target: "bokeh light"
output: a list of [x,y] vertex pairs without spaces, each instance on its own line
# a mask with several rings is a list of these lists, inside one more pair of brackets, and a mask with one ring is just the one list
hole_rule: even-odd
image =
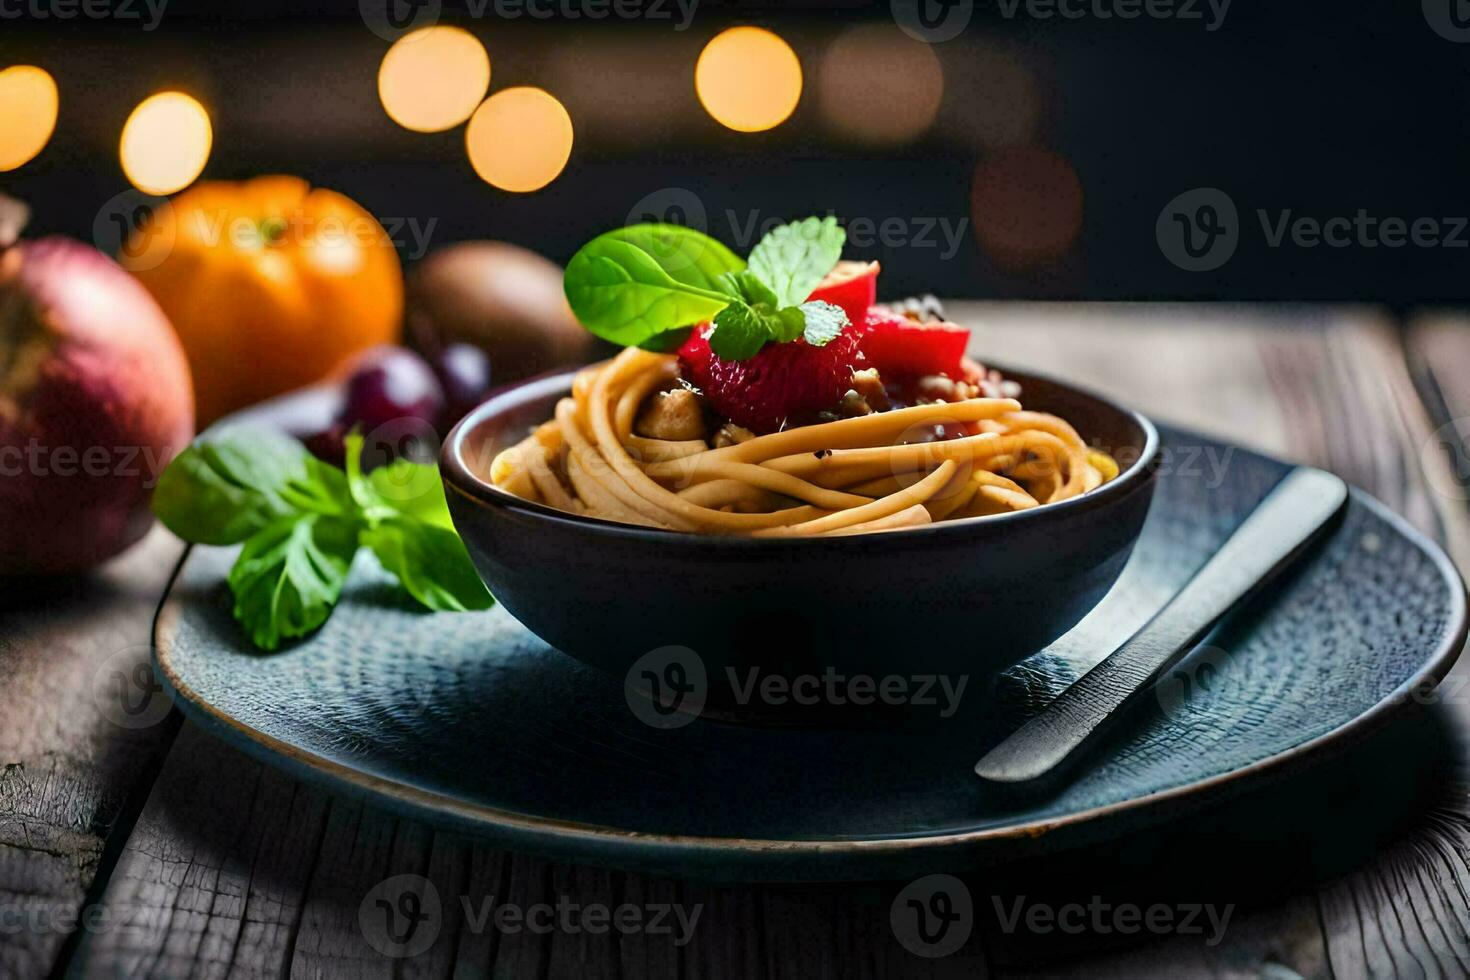
[[1001,150],[981,162],[975,172],[971,196],[972,217],[978,243],[997,264],[1012,270],[1027,270],[1062,257],[1073,245],[1080,233],[1083,214],[1083,189],[1076,171],[1068,161],[1058,154],[1034,145]]
[[1011,51],[988,41],[973,41],[963,55],[947,62],[950,70],[946,81],[951,92],[963,93],[963,97],[950,99],[944,110],[944,127],[981,148],[993,150],[1033,142],[1039,127],[1042,99],[1034,73]]
[[701,103],[713,118],[730,129],[742,132],[757,132],[771,129],[790,117],[799,100],[802,88],[801,66],[793,50],[782,38],[767,30],[754,27],[735,27],[723,31],[706,45],[697,62],[695,74],[696,91]]
[[385,111],[399,125],[417,132],[436,132],[448,129],[468,119],[484,98],[490,84],[491,70],[489,57],[479,40],[463,29],[446,26],[434,26],[412,32],[397,40],[383,57],[378,76],[379,96]]
[[37,66],[19,65],[0,70],[0,171],[14,170],[35,157],[45,146],[53,133],[57,119],[59,100],[57,87],[50,74]]
[[483,180],[502,190],[524,193],[540,189],[557,177],[569,159],[573,141],[573,129],[569,114],[556,98],[542,89],[531,87],[514,87],[496,93],[479,106],[470,119],[466,132],[466,148],[473,168]]
[[928,129],[937,115],[944,92],[944,73],[931,45],[917,42],[893,25],[872,24],[856,27],[840,35],[824,53],[817,76],[818,102],[823,116],[844,134],[868,144],[897,144],[913,139]]
[[164,92],[148,97],[135,108],[123,127],[120,148],[122,167],[129,181],[140,190],[150,194],[167,195],[186,187],[198,177],[208,160],[212,144],[212,129],[208,114],[195,98],[180,92]]

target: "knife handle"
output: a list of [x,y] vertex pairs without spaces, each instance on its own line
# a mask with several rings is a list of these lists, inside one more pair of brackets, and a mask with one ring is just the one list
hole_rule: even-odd
[[1276,486],[1184,587],[1141,629],[1059,695],[1054,701],[986,754],[975,766],[975,774],[988,781],[1006,784],[1031,783],[1051,774],[1099,737],[1183,657],[1192,650],[1225,614],[1263,587],[1297,558],[1341,509],[1347,498],[1347,486],[1336,476],[1314,468],[1297,467]]

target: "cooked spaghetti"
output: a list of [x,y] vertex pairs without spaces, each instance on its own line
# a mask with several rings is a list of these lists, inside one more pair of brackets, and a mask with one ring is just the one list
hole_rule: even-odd
[[1108,454],[1089,448],[1070,423],[1054,415],[1025,410],[1015,397],[983,397],[984,385],[943,382],[951,399],[921,398],[895,408],[884,398],[883,411],[863,402],[845,418],[833,413],[761,436],[715,418],[695,390],[681,380],[679,357],[629,347],[613,359],[578,372],[570,396],[559,401],[554,416],[521,442],[498,453],[491,466],[491,482],[506,492],[568,512],[624,523],[689,532],[767,536],[838,535],[903,528],[946,520],[1023,510],[1085,494],[1118,474],[1118,466]]

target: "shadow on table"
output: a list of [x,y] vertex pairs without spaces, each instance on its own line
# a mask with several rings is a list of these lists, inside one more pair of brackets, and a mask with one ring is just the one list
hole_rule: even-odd
[[[1328,970],[1322,938],[1324,893],[1345,875],[1378,865],[1391,885],[1372,899],[1380,906],[1352,909],[1360,919],[1400,919],[1406,931],[1416,932],[1410,887],[1430,887],[1446,873],[1424,843],[1444,834],[1431,815],[1439,807],[1463,808],[1462,778],[1466,757],[1446,705],[1436,704],[1406,713],[1342,751],[1203,808],[1181,811],[1125,836],[962,875],[974,904],[975,928],[990,964],[1071,973],[1067,959],[1089,955],[1074,965],[1080,976],[1142,969],[1145,964],[1173,964],[1182,976],[1203,970],[1218,945],[1232,964],[1243,956],[1291,962],[1293,946],[1305,961],[1292,968],[1307,975]],[[1162,905],[1161,928],[1150,928],[1144,918],[1150,907]],[[1209,917],[1229,907],[1232,919],[1218,929]],[[1111,969],[1105,972],[1097,954],[1105,953]],[[1081,908],[1057,918],[1068,904]]]
[[[1405,714],[1340,753],[1202,809],[1184,810],[1124,837],[962,874],[973,908],[973,934],[960,950],[940,960],[924,960],[901,946],[889,923],[902,882],[836,885],[713,886],[690,882],[633,884],[637,876],[576,871],[557,872],[561,890],[576,882],[605,882],[611,894],[659,893],[707,908],[707,917],[690,947],[671,955],[685,964],[717,959],[748,944],[763,944],[768,957],[829,955],[838,966],[882,962],[888,975],[946,975],[985,966],[1007,972],[1090,975],[1198,975],[1221,963],[1280,962],[1305,976],[1325,971],[1318,896],[1322,884],[1365,866],[1393,845],[1433,831],[1426,814],[1445,801],[1463,758],[1443,705]],[[254,785],[242,775],[257,765],[221,743],[194,732],[186,765],[163,780],[153,798],[153,822],[185,837],[198,836],[206,850],[238,847],[241,831],[239,801],[202,807],[198,781],[230,775],[232,784]],[[293,893],[306,888],[345,922],[354,946],[362,946],[354,925],[361,898],[377,879],[334,852],[314,857],[303,852],[275,867],[256,867],[253,886]],[[364,806],[358,834],[433,839],[422,826]],[[1124,906],[1170,906],[1170,928],[1128,927],[1116,910]],[[457,858],[432,873],[447,896],[469,888]],[[1069,903],[1087,909],[1081,928],[1062,928],[1053,917]],[[493,848],[466,840],[463,859],[478,868]],[[336,807],[321,790],[309,789],[307,810],[321,814]],[[1230,914],[1222,925],[1199,913],[1183,928],[1190,908],[1207,905]],[[1036,929],[1033,908],[1051,909],[1051,923]],[[313,867],[309,889],[302,869]],[[536,866],[517,857],[517,867]],[[1407,847],[1416,856],[1430,849]]]

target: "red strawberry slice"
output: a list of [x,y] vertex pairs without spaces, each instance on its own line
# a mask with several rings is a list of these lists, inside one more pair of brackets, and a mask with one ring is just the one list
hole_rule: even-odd
[[876,282],[880,267],[878,262],[860,262],[843,260],[819,283],[810,295],[809,300],[820,300],[832,303],[844,309],[850,322],[860,325],[869,307],[876,301]]
[[867,311],[860,345],[869,365],[878,369],[880,376],[886,379],[933,374],[944,374],[956,380],[965,376],[962,360],[969,341],[969,330],[956,324],[944,322],[922,323],[883,309],[874,308]]
[[754,356],[744,361],[726,361],[713,354],[708,343],[711,324],[697,325],[679,352],[685,378],[701,390],[718,413],[760,435],[810,421],[819,412],[837,407],[850,385],[854,368],[863,366],[858,346],[858,328],[850,326],[824,347],[812,346],[801,339],[769,344]]

